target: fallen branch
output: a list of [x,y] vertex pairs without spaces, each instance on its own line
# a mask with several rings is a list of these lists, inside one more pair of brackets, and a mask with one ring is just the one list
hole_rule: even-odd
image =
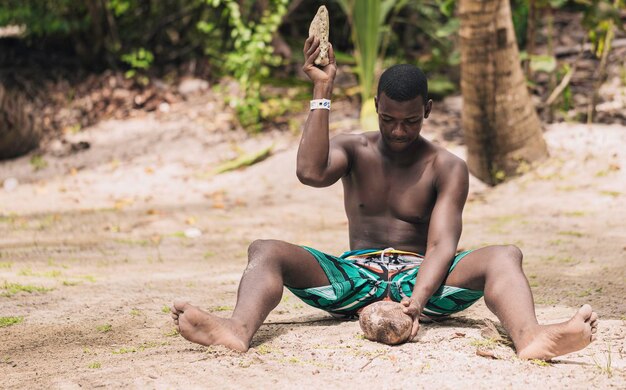
[[[555,50],[555,57],[566,57],[579,52],[579,48],[575,47],[560,47]],[[612,44],[612,48],[617,48],[626,47],[626,38],[614,40]],[[588,52],[594,49],[592,43],[588,43],[583,46],[583,52]]]
[[270,156],[274,146],[273,144],[268,147],[257,152],[243,155],[233,160],[224,163],[215,168],[214,173],[219,174],[245,167],[249,166],[264,160],[265,159]]
[[563,78],[557,87],[553,91],[543,105],[548,106],[551,106],[558,97],[565,89],[569,84],[576,69],[576,65],[574,65]]
[[361,371],[364,369],[370,364],[377,358],[383,355],[383,353],[380,353],[374,356],[360,368],[360,372]]

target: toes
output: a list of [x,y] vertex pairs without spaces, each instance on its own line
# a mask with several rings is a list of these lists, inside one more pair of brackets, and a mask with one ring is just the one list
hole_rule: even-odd
[[593,342],[597,339],[597,335],[593,334],[592,334],[591,338],[591,342]]
[[591,329],[591,333],[593,334],[597,333],[597,327],[592,327]]
[[598,316],[596,312],[593,312],[590,317],[589,320],[592,323],[596,322],[598,320]]
[[584,304],[578,311],[576,315],[581,316],[584,321],[588,321],[591,317],[593,313],[594,314],[591,306],[587,304]]
[[171,317],[175,320],[178,320],[179,316],[177,313],[171,313]]

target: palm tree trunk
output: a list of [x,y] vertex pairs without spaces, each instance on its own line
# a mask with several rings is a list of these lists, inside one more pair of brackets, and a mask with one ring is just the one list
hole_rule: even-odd
[[520,167],[548,156],[547,148],[542,135],[542,127],[527,90],[525,78],[520,65],[519,54],[512,22],[509,0],[459,0],[461,59],[461,86],[463,97],[462,124],[468,151],[468,166],[473,175],[491,185],[495,185],[510,176],[519,173]]
[[39,123],[34,113],[34,105],[17,89],[10,89],[6,88],[0,82],[0,160],[16,157],[26,153],[31,150],[37,147],[40,139],[40,130]]

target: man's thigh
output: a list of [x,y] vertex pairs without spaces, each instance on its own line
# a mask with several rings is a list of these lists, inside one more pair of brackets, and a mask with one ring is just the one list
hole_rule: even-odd
[[488,269],[493,263],[493,259],[496,259],[501,252],[503,246],[489,246],[483,248],[477,249],[468,254],[461,259],[456,266],[448,275],[444,283],[447,286],[459,287],[461,288],[480,291],[484,290],[485,278]]
[[325,286],[330,284],[329,280],[317,259],[308,251],[300,246],[279,240],[258,240],[253,243],[251,247],[250,261],[254,261],[255,253],[256,252],[277,261],[282,272],[283,282],[287,286],[295,288],[307,288]]

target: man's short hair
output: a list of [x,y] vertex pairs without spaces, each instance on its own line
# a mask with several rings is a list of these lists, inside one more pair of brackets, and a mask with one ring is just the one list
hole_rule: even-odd
[[413,99],[418,96],[422,96],[425,105],[428,100],[428,85],[426,76],[418,67],[408,64],[399,64],[391,67],[384,71],[380,78],[378,85],[377,96],[380,96],[383,91],[388,98],[397,101],[407,101]]

